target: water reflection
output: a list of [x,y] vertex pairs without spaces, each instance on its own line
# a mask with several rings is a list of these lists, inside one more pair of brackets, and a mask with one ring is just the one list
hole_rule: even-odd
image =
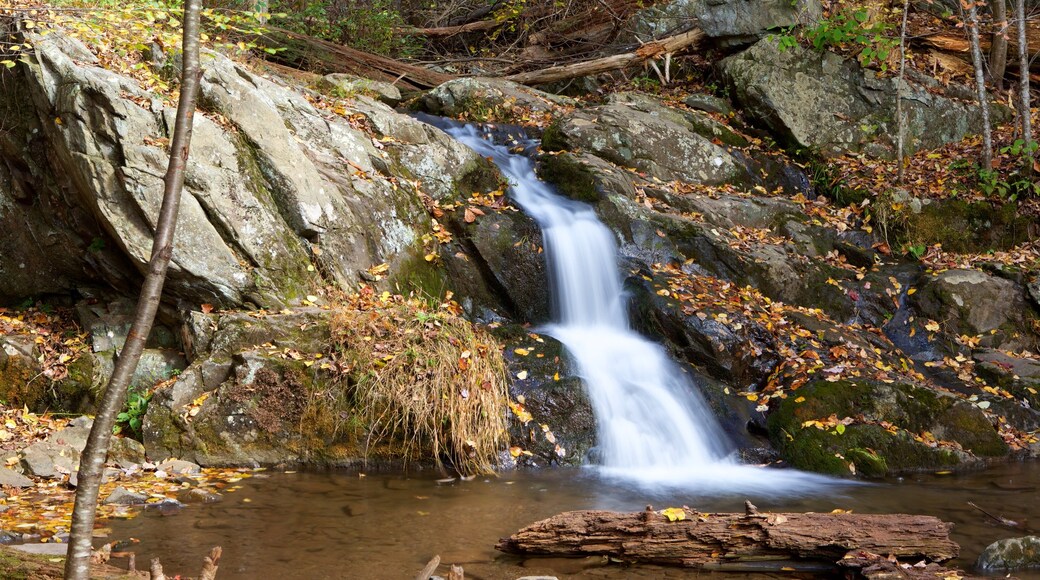
[[[1014,464],[979,473],[944,476],[922,476],[865,486],[808,487],[806,495],[775,495],[765,488],[743,492],[649,489],[605,477],[592,470],[559,470],[530,473],[507,473],[501,477],[439,486],[433,476],[373,475],[366,477],[333,473],[268,474],[265,478],[244,480],[242,490],[228,495],[220,504],[192,506],[169,518],[150,514],[112,525],[114,538],[136,537],[139,563],[158,554],[168,571],[194,574],[211,545],[224,546],[220,579],[293,578],[412,578],[435,553],[445,562],[464,565],[468,579],[507,579],[539,574],[586,578],[627,578],[696,577],[695,571],[605,566],[598,560],[519,559],[494,552],[495,541],[530,523],[563,511],[582,509],[640,510],[650,503],[657,508],[686,505],[702,511],[741,511],[746,498],[765,511],[829,511],[838,508],[864,513],[912,513],[933,515],[954,523],[953,537],[962,547],[962,559],[956,564],[968,567],[984,546],[995,540],[1025,533],[995,526],[966,502],[973,501],[988,511],[1015,519],[1040,522],[1040,506],[1034,501],[1040,481],[1040,465]],[[1040,579],[1040,574],[1020,573],[1021,578]]]

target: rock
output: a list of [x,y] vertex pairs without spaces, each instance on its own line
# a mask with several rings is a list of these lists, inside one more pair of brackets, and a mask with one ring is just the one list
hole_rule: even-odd
[[178,493],[177,500],[185,504],[200,503],[206,504],[217,503],[223,500],[222,494],[215,493],[199,488],[189,488]]
[[797,0],[793,2],[785,0],[671,0],[640,11],[633,18],[629,26],[641,40],[648,40],[647,36],[659,37],[680,29],[695,21],[706,36],[725,46],[753,42],[775,30],[815,21],[823,14],[820,0]]
[[45,439],[32,444],[21,450],[21,464],[29,475],[46,478],[59,478],[66,475],[71,475],[77,470],[79,456],[85,446],[92,422],[88,417],[79,417],[71,422],[66,428],[51,434]]
[[537,90],[509,81],[498,79],[467,77],[449,81],[428,92],[413,103],[413,108],[432,114],[481,122],[522,122],[524,115],[552,113],[560,106],[573,106],[577,103],[572,99]]
[[[172,260],[163,299],[191,304],[279,306],[296,301],[309,291],[319,272],[348,287],[370,266],[389,262],[394,273],[400,264],[423,254],[422,237],[431,233],[427,213],[413,187],[397,187],[396,177],[419,181],[433,197],[453,197],[498,180],[486,161],[437,130],[359,94],[356,108],[346,114],[367,117],[370,133],[355,128],[348,119],[313,107],[300,92],[253,74],[219,54],[208,54],[200,97],[204,108],[223,117],[228,129],[203,114],[195,117],[193,149],[207,154],[190,158]],[[52,34],[35,42],[32,63],[15,71],[18,90],[4,92],[0,108],[8,122],[0,140],[0,225],[0,237],[6,250],[0,257],[0,301],[7,303],[29,294],[62,293],[81,286],[136,287],[147,262],[167,159],[163,145],[173,124],[174,111],[130,80],[77,56],[90,53],[76,41]],[[55,111],[63,115],[62,124],[52,123]],[[110,350],[98,343],[97,352]]]
[[0,487],[9,487],[24,488],[33,486],[34,482],[20,473],[11,469],[4,467],[0,467]]
[[162,471],[170,475],[196,475],[202,472],[199,465],[188,461],[174,459],[160,463],[156,465],[156,471]]
[[733,108],[726,100],[706,94],[692,94],[683,101],[690,108],[711,113],[716,113],[724,116],[728,116],[733,113]]
[[452,225],[475,251],[474,258],[480,260],[483,270],[491,274],[493,287],[499,295],[507,300],[509,309],[521,320],[528,322],[548,322],[550,314],[549,280],[542,248],[542,235],[539,226],[526,214],[508,210],[504,211],[489,211],[469,225],[457,219]]
[[580,148],[613,163],[647,172],[652,176],[667,181],[679,179],[695,183],[714,184],[750,181],[745,169],[726,149],[712,142],[716,132],[724,136],[729,131],[702,113],[674,110],[644,95],[616,98],[606,105],[576,110],[559,118],[546,130],[542,147],[549,151],[567,150]]
[[108,452],[107,460],[122,465],[140,464],[145,462],[145,450],[142,443],[134,439],[127,437],[115,437],[111,440]]
[[978,558],[977,565],[980,569],[987,571],[996,570],[1008,570],[1012,571],[1040,567],[1040,536],[1026,536],[1025,537],[1004,539],[993,543],[986,547]]
[[402,98],[400,90],[393,84],[386,82],[369,79],[345,73],[334,73],[322,76],[322,81],[329,87],[338,92],[336,96],[348,97],[360,94],[369,95],[390,106],[395,106],[401,102]]
[[[722,60],[720,67],[734,101],[744,113],[771,131],[783,142],[792,147],[810,149],[826,156],[859,151],[877,157],[890,158],[894,156],[896,79],[878,77],[855,62],[828,51],[818,52],[799,46],[779,51],[776,39],[763,39],[745,51]],[[977,105],[944,96],[940,86],[905,83],[903,104],[906,117],[906,146],[908,152],[935,148],[951,142],[958,142],[981,127],[981,114]]]
[[63,557],[67,554],[69,545],[66,543],[59,543],[49,542],[47,543],[33,543],[15,544],[9,545],[9,548],[32,554]]
[[[798,389],[799,400],[789,396],[768,417],[768,428],[771,440],[788,463],[797,468],[836,475],[876,477],[909,472],[942,470],[977,464],[980,458],[1007,456],[1008,448],[983,413],[971,403],[943,393],[911,385],[875,383],[867,381],[842,381],[833,382],[819,381]],[[847,417],[854,419],[837,434],[836,425],[823,429],[804,424],[809,421],[825,421],[833,415],[840,421]],[[961,447],[932,447],[911,435],[930,432],[936,440],[953,442]],[[891,423],[896,429],[895,434],[886,430],[880,422]]]
[[138,493],[130,491],[123,487],[117,487],[104,499],[102,503],[108,505],[137,505],[146,504],[148,497],[146,494]]
[[946,332],[953,336],[966,335],[970,337],[980,336],[980,344],[985,347],[1022,348],[1032,348],[1037,339],[1031,328],[1031,321],[1040,318],[1036,311],[1026,302],[1024,288],[1014,282],[976,270],[964,270],[956,269],[944,271],[925,280],[911,299],[916,310],[923,316],[944,323]]

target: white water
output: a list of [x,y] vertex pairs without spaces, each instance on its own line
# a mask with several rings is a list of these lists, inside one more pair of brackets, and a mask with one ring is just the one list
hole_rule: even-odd
[[542,228],[544,249],[548,263],[557,321],[543,330],[564,344],[588,390],[596,419],[601,468],[604,474],[643,484],[677,485],[711,491],[808,492],[805,483],[838,482],[791,470],[769,470],[739,465],[729,457],[729,442],[689,377],[670,359],[664,349],[630,330],[617,264],[617,250],[613,234],[601,223],[588,205],[560,196],[536,176],[532,160],[486,140],[474,125],[439,124],[456,139],[495,162],[511,184],[510,195]]

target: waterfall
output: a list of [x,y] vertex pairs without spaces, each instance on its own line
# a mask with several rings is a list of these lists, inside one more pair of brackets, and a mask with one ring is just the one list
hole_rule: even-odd
[[557,320],[541,329],[564,344],[588,390],[596,421],[601,470],[606,474],[643,483],[693,485],[701,488],[779,491],[782,487],[796,488],[809,479],[819,482],[822,478],[792,471],[766,470],[737,465],[729,456],[729,442],[689,376],[669,357],[665,349],[631,330],[617,263],[617,248],[613,234],[601,223],[589,205],[563,197],[537,177],[532,159],[486,138],[477,127],[424,116],[422,120],[438,125],[459,141],[494,162],[510,182],[510,196],[541,226]]

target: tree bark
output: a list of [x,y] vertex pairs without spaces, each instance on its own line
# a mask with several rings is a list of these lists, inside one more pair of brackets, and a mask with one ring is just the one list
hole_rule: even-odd
[[897,183],[901,185],[904,181],[905,169],[904,159],[905,143],[905,121],[903,113],[903,100],[902,95],[905,75],[906,53],[906,33],[910,0],[904,0],[900,39],[900,63],[898,79],[896,90],[897,142]]
[[979,103],[982,113],[982,134],[983,138],[982,167],[984,171],[992,171],[992,141],[989,100],[985,84],[984,63],[980,46],[980,38],[978,12],[976,5],[972,3],[969,9],[967,26],[969,30],[972,60],[975,72],[976,88]]
[[997,90],[1003,90],[1003,80],[1007,62],[1008,40],[1008,27],[1006,0],[992,0],[991,5],[994,29],[992,33],[992,39],[989,56],[990,70],[990,78]]
[[528,85],[539,85],[621,69],[644,62],[655,57],[679,51],[697,43],[703,38],[703,34],[698,28],[680,34],[642,45],[636,51],[577,63],[515,74],[504,77],[505,79]]
[[834,513],[826,514],[809,513],[763,514],[753,510],[746,514],[719,513],[701,514],[685,509],[686,520],[674,521],[649,509],[642,513],[624,513],[601,511],[583,511],[567,512],[536,523],[499,542],[497,549],[516,554],[567,556],[606,555],[626,561],[719,570],[736,570],[767,566],[818,569],[820,565],[833,566],[850,551],[860,550],[916,560],[945,561],[956,556],[960,547],[948,538],[951,525],[931,516]]
[[1024,162],[1026,175],[1031,175],[1033,168],[1034,153],[1032,149],[1031,106],[1031,100],[1029,66],[1029,50],[1027,38],[1027,14],[1024,0],[1016,0],[1016,11],[1018,19],[1018,35],[1019,83],[1019,105],[1022,134],[1026,152]]
[[142,286],[133,323],[115,365],[112,376],[100,401],[98,411],[80,459],[70,541],[65,567],[65,580],[87,580],[90,575],[91,542],[103,469],[117,414],[124,403],[128,386],[142,353],[159,305],[166,273],[172,255],[174,233],[191,137],[194,113],[201,72],[199,64],[199,36],[201,0],[185,0],[184,9],[182,47],[182,77],[168,169],[164,179],[164,193],[153,241],[152,254]]

